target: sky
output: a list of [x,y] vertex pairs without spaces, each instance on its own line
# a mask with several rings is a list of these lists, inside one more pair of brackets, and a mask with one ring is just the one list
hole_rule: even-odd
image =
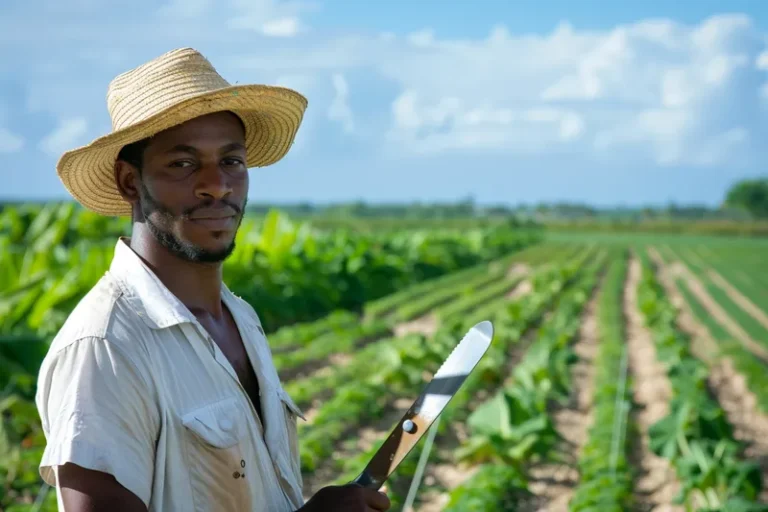
[[0,4],[0,175],[0,200],[58,200],[71,198],[56,174],[55,165],[62,152],[82,146],[112,130],[105,94],[112,78],[174,48],[191,47],[201,52],[230,83],[257,83],[291,87],[306,96],[309,104],[293,148],[281,161],[269,167],[252,169],[249,202],[454,201],[472,197],[477,203],[531,204],[543,201],[570,201],[602,206],[693,204],[718,205],[734,181],[768,175],[768,1],[628,1],[396,0],[336,1],[220,0],[3,0]]

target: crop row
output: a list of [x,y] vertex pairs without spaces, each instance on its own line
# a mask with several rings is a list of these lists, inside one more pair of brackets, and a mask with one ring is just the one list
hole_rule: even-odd
[[[768,348],[768,329],[733,299],[729,293],[717,283],[708,273],[709,265],[701,261],[690,251],[677,249],[676,253],[669,247],[668,252],[674,255],[675,259],[683,262],[701,282],[707,292],[734,321],[739,324],[752,339]],[[749,278],[753,281],[763,279],[759,270],[755,270]],[[765,287],[757,287],[764,293]],[[747,286],[747,290],[752,288]]]
[[[384,319],[374,319],[368,321],[331,331],[321,335],[305,345],[292,351],[285,351],[275,354],[274,361],[281,374],[312,361],[317,361],[335,353],[349,352],[366,341],[391,335],[392,322]],[[427,294],[426,299],[431,300],[437,299],[447,303],[444,310],[448,314],[460,314],[503,294],[517,284],[521,278],[511,279],[505,274],[489,276],[477,275],[463,283],[462,287],[446,288]],[[403,320],[409,320],[418,313],[408,307],[408,313],[403,313]],[[496,282],[481,291],[476,290],[490,279]],[[457,299],[452,301],[457,295],[462,295]]]
[[[509,266],[516,261],[532,261],[546,253],[550,254],[554,251],[573,251],[574,247],[566,246],[563,250],[555,244],[543,244],[530,247],[493,261],[487,262],[408,286],[404,289],[375,300],[366,302],[363,308],[365,322],[385,319],[393,321],[405,321],[413,318],[467,288],[472,289],[486,283],[504,278]],[[273,353],[278,353],[308,344],[318,337],[332,332],[336,333],[360,323],[360,315],[351,311],[337,310],[324,317],[314,321],[285,326],[270,334],[269,341]]]
[[598,335],[598,349],[594,361],[594,373],[592,407],[592,423],[588,432],[588,438],[578,458],[579,480],[569,505],[572,512],[591,510],[621,511],[630,509],[632,494],[632,474],[627,458],[627,432],[633,432],[628,416],[631,405],[630,390],[627,384],[627,350],[625,340],[624,321],[621,308],[623,286],[627,272],[626,252],[621,251],[620,257],[614,257],[607,271],[604,284],[599,296],[597,305]]
[[576,358],[571,345],[579,330],[582,312],[597,281],[603,258],[598,258],[590,264],[576,282],[560,298],[554,311],[542,324],[520,362],[515,367],[509,381],[499,393],[479,406],[470,416],[468,422],[472,436],[455,454],[458,459],[482,464],[470,479],[451,491],[446,511],[458,512],[467,510],[488,511],[517,509],[519,499],[528,495],[526,469],[529,464],[551,458],[559,435],[555,429],[549,410],[551,403],[568,399],[571,389],[570,367]]
[[733,363],[735,368],[746,380],[748,388],[757,397],[757,405],[764,413],[768,413],[768,362],[761,360],[739,342],[734,340],[728,332],[705,308],[691,291],[683,280],[679,280],[676,284],[696,320],[706,328],[712,338],[717,342],[721,355],[729,357]]
[[[330,371],[304,378],[294,380],[286,384],[286,389],[296,402],[303,405],[307,403],[316,395],[327,389],[335,389],[356,375],[363,374],[370,366],[370,362],[378,360],[381,345],[387,345],[398,342],[394,338],[386,337],[366,346],[346,365],[334,368]],[[501,301],[489,300],[470,313],[466,320],[460,320],[457,329],[462,329],[468,325],[474,325],[477,321],[494,316],[502,308],[507,305],[506,312],[510,314],[510,308],[517,312],[516,306],[511,306],[509,300],[502,297]],[[541,289],[556,281],[563,271],[558,268],[545,268],[533,274],[532,278],[539,284],[537,288]],[[536,294],[532,297],[518,304],[531,304],[538,308],[542,305],[536,301]],[[348,340],[349,336],[345,332],[334,335],[343,340]],[[337,342],[329,338],[328,343],[332,344]],[[462,311],[461,319],[467,311]],[[577,260],[576,265],[580,264],[581,260]],[[586,257],[590,253],[586,253],[582,256]]]
[[710,395],[707,388],[708,369],[705,364],[691,354],[689,337],[676,326],[677,311],[665,294],[651,267],[643,265],[643,276],[638,292],[639,302],[645,321],[653,336],[658,358],[665,366],[673,392],[669,414],[650,428],[650,447],[658,455],[667,458],[675,468],[682,487],[678,502],[704,510],[737,510],[760,511],[768,510],[768,505],[756,505],[755,500],[762,487],[760,472],[756,462],[744,460],[744,444],[734,439],[733,429],[720,405]]
[[419,283],[376,300],[368,302],[364,305],[363,309],[367,317],[377,317],[386,316],[402,305],[410,303],[424,295],[433,293],[446,288],[452,288],[456,285],[479,276],[496,276],[501,275],[506,271],[506,267],[513,261],[526,255],[532,251],[539,249],[538,245],[512,254],[495,261],[483,263],[478,265]]
[[[540,320],[548,308],[555,304],[562,292],[570,287],[585,271],[579,262],[572,262],[562,266],[546,270],[549,280],[542,278],[530,293],[508,304],[506,308],[477,311],[478,316],[482,315],[493,320],[495,329],[494,340],[486,355],[442,414],[438,432],[446,430],[453,420],[462,421],[469,413],[469,404],[480,390],[492,389],[502,383],[510,348],[518,343],[528,328]],[[419,443],[411,452],[391,478],[390,486],[393,503],[399,504],[405,496],[397,491],[413,476],[417,460],[423,447],[423,443]],[[338,483],[354,478],[384,439],[385,433],[372,448],[356,457],[340,461],[335,468],[342,472]],[[476,321],[473,317],[463,322],[459,321],[441,328],[432,339],[446,339],[453,343]]]

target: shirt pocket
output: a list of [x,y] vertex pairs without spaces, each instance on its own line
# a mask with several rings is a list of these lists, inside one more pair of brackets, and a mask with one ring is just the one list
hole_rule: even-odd
[[253,461],[250,468],[245,459],[245,439],[247,430],[246,419],[241,407],[241,402],[234,396],[196,408],[182,415],[182,421],[187,433],[185,442],[189,465],[188,469],[196,511],[229,510],[251,510],[249,484],[254,480],[245,478],[248,471],[257,471],[256,465]]
[[302,477],[300,459],[299,445],[297,428],[298,418],[305,420],[303,413],[284,389],[280,386],[278,393],[282,407],[283,416],[285,420],[287,432],[288,455],[289,465],[294,477],[301,487],[302,484]]

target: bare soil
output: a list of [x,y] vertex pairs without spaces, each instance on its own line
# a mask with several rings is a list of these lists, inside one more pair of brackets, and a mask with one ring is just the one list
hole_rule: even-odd
[[[455,450],[469,438],[469,434],[464,423],[456,422],[450,426],[440,438],[436,438],[433,448],[435,454],[429,460],[434,460],[427,465],[424,475],[423,488],[416,499],[415,508],[420,512],[437,512],[443,509],[450,499],[450,491],[461,485],[473,476],[480,466],[462,462],[457,463],[454,458]],[[511,375],[514,367],[521,360],[535,333],[535,329],[530,329],[518,343],[512,344],[506,361],[504,374]],[[480,390],[473,401],[470,409],[490,398],[498,389],[492,388]],[[521,291],[520,296],[531,290]],[[548,318],[552,312],[548,312],[544,317]]]
[[401,337],[413,333],[418,333],[423,334],[426,336],[432,336],[438,330],[439,323],[436,317],[432,314],[428,314],[409,321],[397,324],[394,328],[394,332],[396,336]]
[[662,273],[674,287],[674,279],[679,276],[686,280],[688,287],[697,299],[714,319],[723,326],[740,342],[750,351],[765,361],[768,361],[768,350],[751,338],[738,323],[733,320],[711,296],[698,278],[683,264],[679,260],[667,266],[657,251],[653,248],[649,248],[648,253],[660,268],[665,269]]
[[531,267],[528,264],[519,262],[512,264],[507,273],[507,276],[511,278],[516,278],[516,277],[529,275],[531,271]]
[[658,361],[654,344],[649,332],[644,326],[642,317],[637,304],[637,289],[641,276],[642,269],[639,260],[633,258],[630,263],[627,282],[624,291],[624,307],[627,329],[627,341],[629,352],[629,368],[633,381],[632,391],[637,408],[632,414],[634,423],[638,426],[640,436],[633,445],[630,460],[633,466],[639,470],[634,487],[637,510],[647,511],[682,512],[684,507],[671,504],[681,487],[674,471],[666,459],[658,456],[650,450],[648,430],[655,423],[668,414],[672,391],[664,366]]
[[510,300],[515,300],[531,292],[533,289],[532,283],[529,280],[525,279],[507,293],[506,298]]
[[734,437],[747,445],[745,456],[757,462],[761,469],[764,489],[759,497],[759,503],[768,503],[768,416],[759,409],[756,396],[748,387],[743,375],[736,371],[730,358],[719,354],[716,341],[712,338],[707,329],[695,319],[674,281],[673,275],[669,268],[665,268],[662,261],[658,261],[662,270],[659,275],[660,280],[670,298],[679,309],[678,322],[679,328],[691,337],[691,347],[694,354],[709,365],[708,387],[725,412],[728,420],[734,426]]
[[713,269],[708,269],[707,273],[714,284],[723,289],[730,299],[749,314],[764,327],[768,330],[768,315],[761,309],[752,302],[730,283],[717,272]]
[[567,512],[568,505],[579,477],[576,465],[579,453],[586,442],[589,428],[592,422],[593,363],[598,347],[596,310],[598,293],[595,292],[586,307],[578,338],[573,347],[580,359],[572,367],[573,392],[568,403],[563,406],[554,407],[552,411],[553,419],[557,430],[564,438],[564,444],[561,448],[563,454],[567,456],[568,464],[548,463],[531,466],[529,473],[529,490],[537,496],[539,505],[534,510],[552,512]]

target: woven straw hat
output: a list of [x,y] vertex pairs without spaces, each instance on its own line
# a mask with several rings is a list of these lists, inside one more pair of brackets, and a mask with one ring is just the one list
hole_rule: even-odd
[[112,123],[112,132],[94,140],[90,144],[64,153],[57,164],[57,173],[65,186],[76,200],[91,211],[110,216],[131,216],[131,205],[120,197],[114,178],[114,163],[122,147],[199,116],[220,111],[233,111],[244,123],[248,167],[262,167],[276,163],[289,151],[307,108],[307,99],[295,91],[281,87],[262,85],[230,85],[199,52],[191,48],[179,48],[166,53],[146,63],[119,75],[110,82],[107,93],[107,104]]

